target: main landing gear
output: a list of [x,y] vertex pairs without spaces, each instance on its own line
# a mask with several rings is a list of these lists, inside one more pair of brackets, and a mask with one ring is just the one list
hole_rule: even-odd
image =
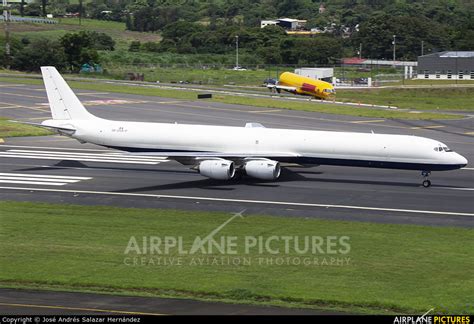
[[423,187],[427,188],[431,186],[431,182],[428,178],[431,172],[429,171],[422,171],[422,175],[424,178],[423,182],[422,183]]

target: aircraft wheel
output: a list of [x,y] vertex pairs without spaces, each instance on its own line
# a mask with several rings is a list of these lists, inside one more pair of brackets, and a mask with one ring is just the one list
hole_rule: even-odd
[[423,186],[423,187],[427,188],[431,186],[431,181],[429,180],[424,180],[422,184]]

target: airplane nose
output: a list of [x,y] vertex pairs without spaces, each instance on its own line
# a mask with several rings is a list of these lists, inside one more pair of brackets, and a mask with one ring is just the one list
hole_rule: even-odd
[[464,167],[468,164],[468,160],[464,157],[462,155],[455,153],[457,154],[456,159],[456,164],[458,164],[462,167]]

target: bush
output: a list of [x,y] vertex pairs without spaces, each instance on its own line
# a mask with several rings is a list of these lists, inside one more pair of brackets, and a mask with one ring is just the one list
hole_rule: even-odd
[[23,48],[14,58],[12,64],[12,68],[23,71],[39,71],[41,66],[47,66],[51,65],[56,67],[59,70],[63,70],[67,67],[66,57],[64,50],[60,43],[58,41],[54,41],[44,38],[34,40]]
[[140,47],[141,45],[140,41],[132,41],[129,47],[129,51],[132,52],[138,52],[140,51]]
[[142,49],[145,51],[150,52],[160,52],[161,48],[160,49],[160,44],[156,42],[146,42],[142,45]]
[[91,34],[92,40],[94,44],[94,48],[98,50],[109,50],[113,51],[115,46],[115,41],[108,35],[104,33],[98,32],[92,32]]
[[24,14],[27,16],[41,16],[42,14],[41,6],[39,4],[35,3],[32,3],[25,6],[24,10]]

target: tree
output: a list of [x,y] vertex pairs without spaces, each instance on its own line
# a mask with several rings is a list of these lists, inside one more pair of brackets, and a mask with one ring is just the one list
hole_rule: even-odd
[[72,71],[78,71],[83,64],[88,63],[99,63],[99,57],[96,49],[95,48],[94,38],[90,32],[82,31],[76,33],[68,33],[63,36],[60,41],[64,49],[69,67]]
[[39,4],[35,3],[30,3],[32,4],[27,5],[24,10],[24,15],[29,16],[41,16],[41,7]]
[[67,65],[66,58],[63,48],[59,42],[44,38],[34,40],[26,46],[17,54],[15,56],[13,60],[12,68],[23,71],[35,72],[40,70],[40,66],[46,66],[53,65],[59,70],[64,70]]
[[42,6],[42,15],[45,19],[46,18],[47,12],[46,13],[47,0],[41,0]]
[[204,29],[202,26],[194,23],[182,21],[178,21],[167,25],[163,28],[162,35],[163,38],[170,39],[176,42],[183,38],[187,38],[191,35],[195,33],[203,31]]
[[98,50],[109,50],[113,51],[115,47],[115,41],[108,35],[104,33],[100,32],[95,32],[95,31],[90,34],[92,39],[93,45],[94,48]]
[[370,18],[369,20],[361,24],[359,33],[355,34],[353,38],[353,46],[355,47],[362,43],[364,47],[364,52],[369,53],[371,58],[391,58],[393,54],[393,35],[396,35],[396,58],[415,60],[420,53],[421,43],[422,40],[434,49],[441,50],[449,49],[449,35],[446,27],[438,23],[432,21],[425,17],[419,17],[415,18],[410,16],[399,16],[395,17],[387,14],[381,14]]

